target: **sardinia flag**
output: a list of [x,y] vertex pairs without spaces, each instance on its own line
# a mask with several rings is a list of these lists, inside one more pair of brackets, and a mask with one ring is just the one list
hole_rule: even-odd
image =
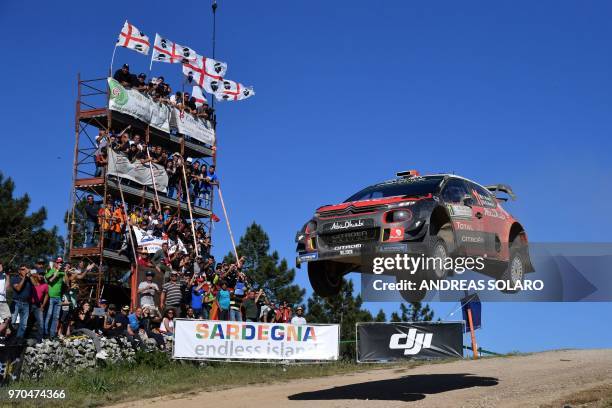
[[148,36],[147,36],[126,20],[116,43],[116,47],[119,46],[131,49],[148,56],[150,45]]
[[219,90],[215,94],[216,99],[219,101],[236,101],[246,99],[250,97],[255,95],[255,90],[251,87],[246,87],[243,85],[234,81],[223,79],[223,83]]
[[192,49],[188,47],[180,45],[160,36],[157,32],[152,53],[152,61],[171,63],[179,63],[197,59],[197,53]]

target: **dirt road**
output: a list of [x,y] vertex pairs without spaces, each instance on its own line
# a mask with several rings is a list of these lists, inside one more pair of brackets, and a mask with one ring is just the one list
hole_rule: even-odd
[[216,407],[286,408],[297,407],[348,407],[352,408],[369,407],[536,407],[581,390],[612,382],[612,350],[576,350],[548,352],[516,357],[458,361],[442,364],[423,365],[412,369],[379,369],[348,375],[324,377],[271,384],[248,386],[213,392],[204,392],[185,397],[173,396],[137,401],[115,406],[124,408],[142,406],[157,407],[199,408],[203,406]]

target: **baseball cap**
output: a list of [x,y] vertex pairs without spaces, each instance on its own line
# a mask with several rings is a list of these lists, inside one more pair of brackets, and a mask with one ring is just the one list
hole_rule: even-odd
[[123,311],[129,311],[130,309],[131,308],[127,305],[124,305],[122,308]]
[[63,263],[63,258],[61,257],[57,257],[55,261],[57,263]]
[[299,306],[295,309],[298,310],[302,310],[303,311],[304,310],[302,306]]
[[148,271],[144,274],[147,276],[154,276],[155,274],[154,272],[149,270],[150,271]]
[[127,64],[123,64],[122,68],[128,68],[129,70],[129,65]]
[[43,264],[45,263],[45,260],[42,258],[38,258],[36,262],[36,263]]
[[106,304],[109,302],[105,299],[100,299],[99,302],[101,304]]

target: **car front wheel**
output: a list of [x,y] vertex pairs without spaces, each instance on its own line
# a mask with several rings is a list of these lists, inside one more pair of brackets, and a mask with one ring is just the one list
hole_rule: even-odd
[[328,261],[316,261],[308,263],[308,272],[310,283],[315,293],[322,297],[330,297],[339,294],[342,287],[343,277],[344,273],[343,272],[337,263]]

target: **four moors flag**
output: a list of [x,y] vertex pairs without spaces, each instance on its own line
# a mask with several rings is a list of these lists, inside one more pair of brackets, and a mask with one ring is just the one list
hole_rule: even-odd
[[208,93],[215,94],[222,86],[223,77],[227,70],[227,64],[219,61],[198,55],[194,61],[188,61],[183,63],[183,72],[187,79],[188,83],[197,85]]
[[197,58],[196,52],[191,48],[180,45],[160,36],[157,32],[152,53],[152,61],[171,63],[178,63],[191,61]]
[[195,103],[198,108],[204,104],[208,104],[207,100],[204,95],[203,96],[202,90],[199,86],[195,85],[192,89],[192,93],[191,96],[195,98]]
[[255,90],[251,87],[246,87],[243,85],[234,81],[223,79],[222,84],[219,90],[215,92],[215,96],[218,101],[236,101],[246,99],[250,97],[255,95]]
[[148,55],[150,44],[148,36],[147,36],[126,20],[116,43],[116,47],[119,46],[131,49],[143,54]]

